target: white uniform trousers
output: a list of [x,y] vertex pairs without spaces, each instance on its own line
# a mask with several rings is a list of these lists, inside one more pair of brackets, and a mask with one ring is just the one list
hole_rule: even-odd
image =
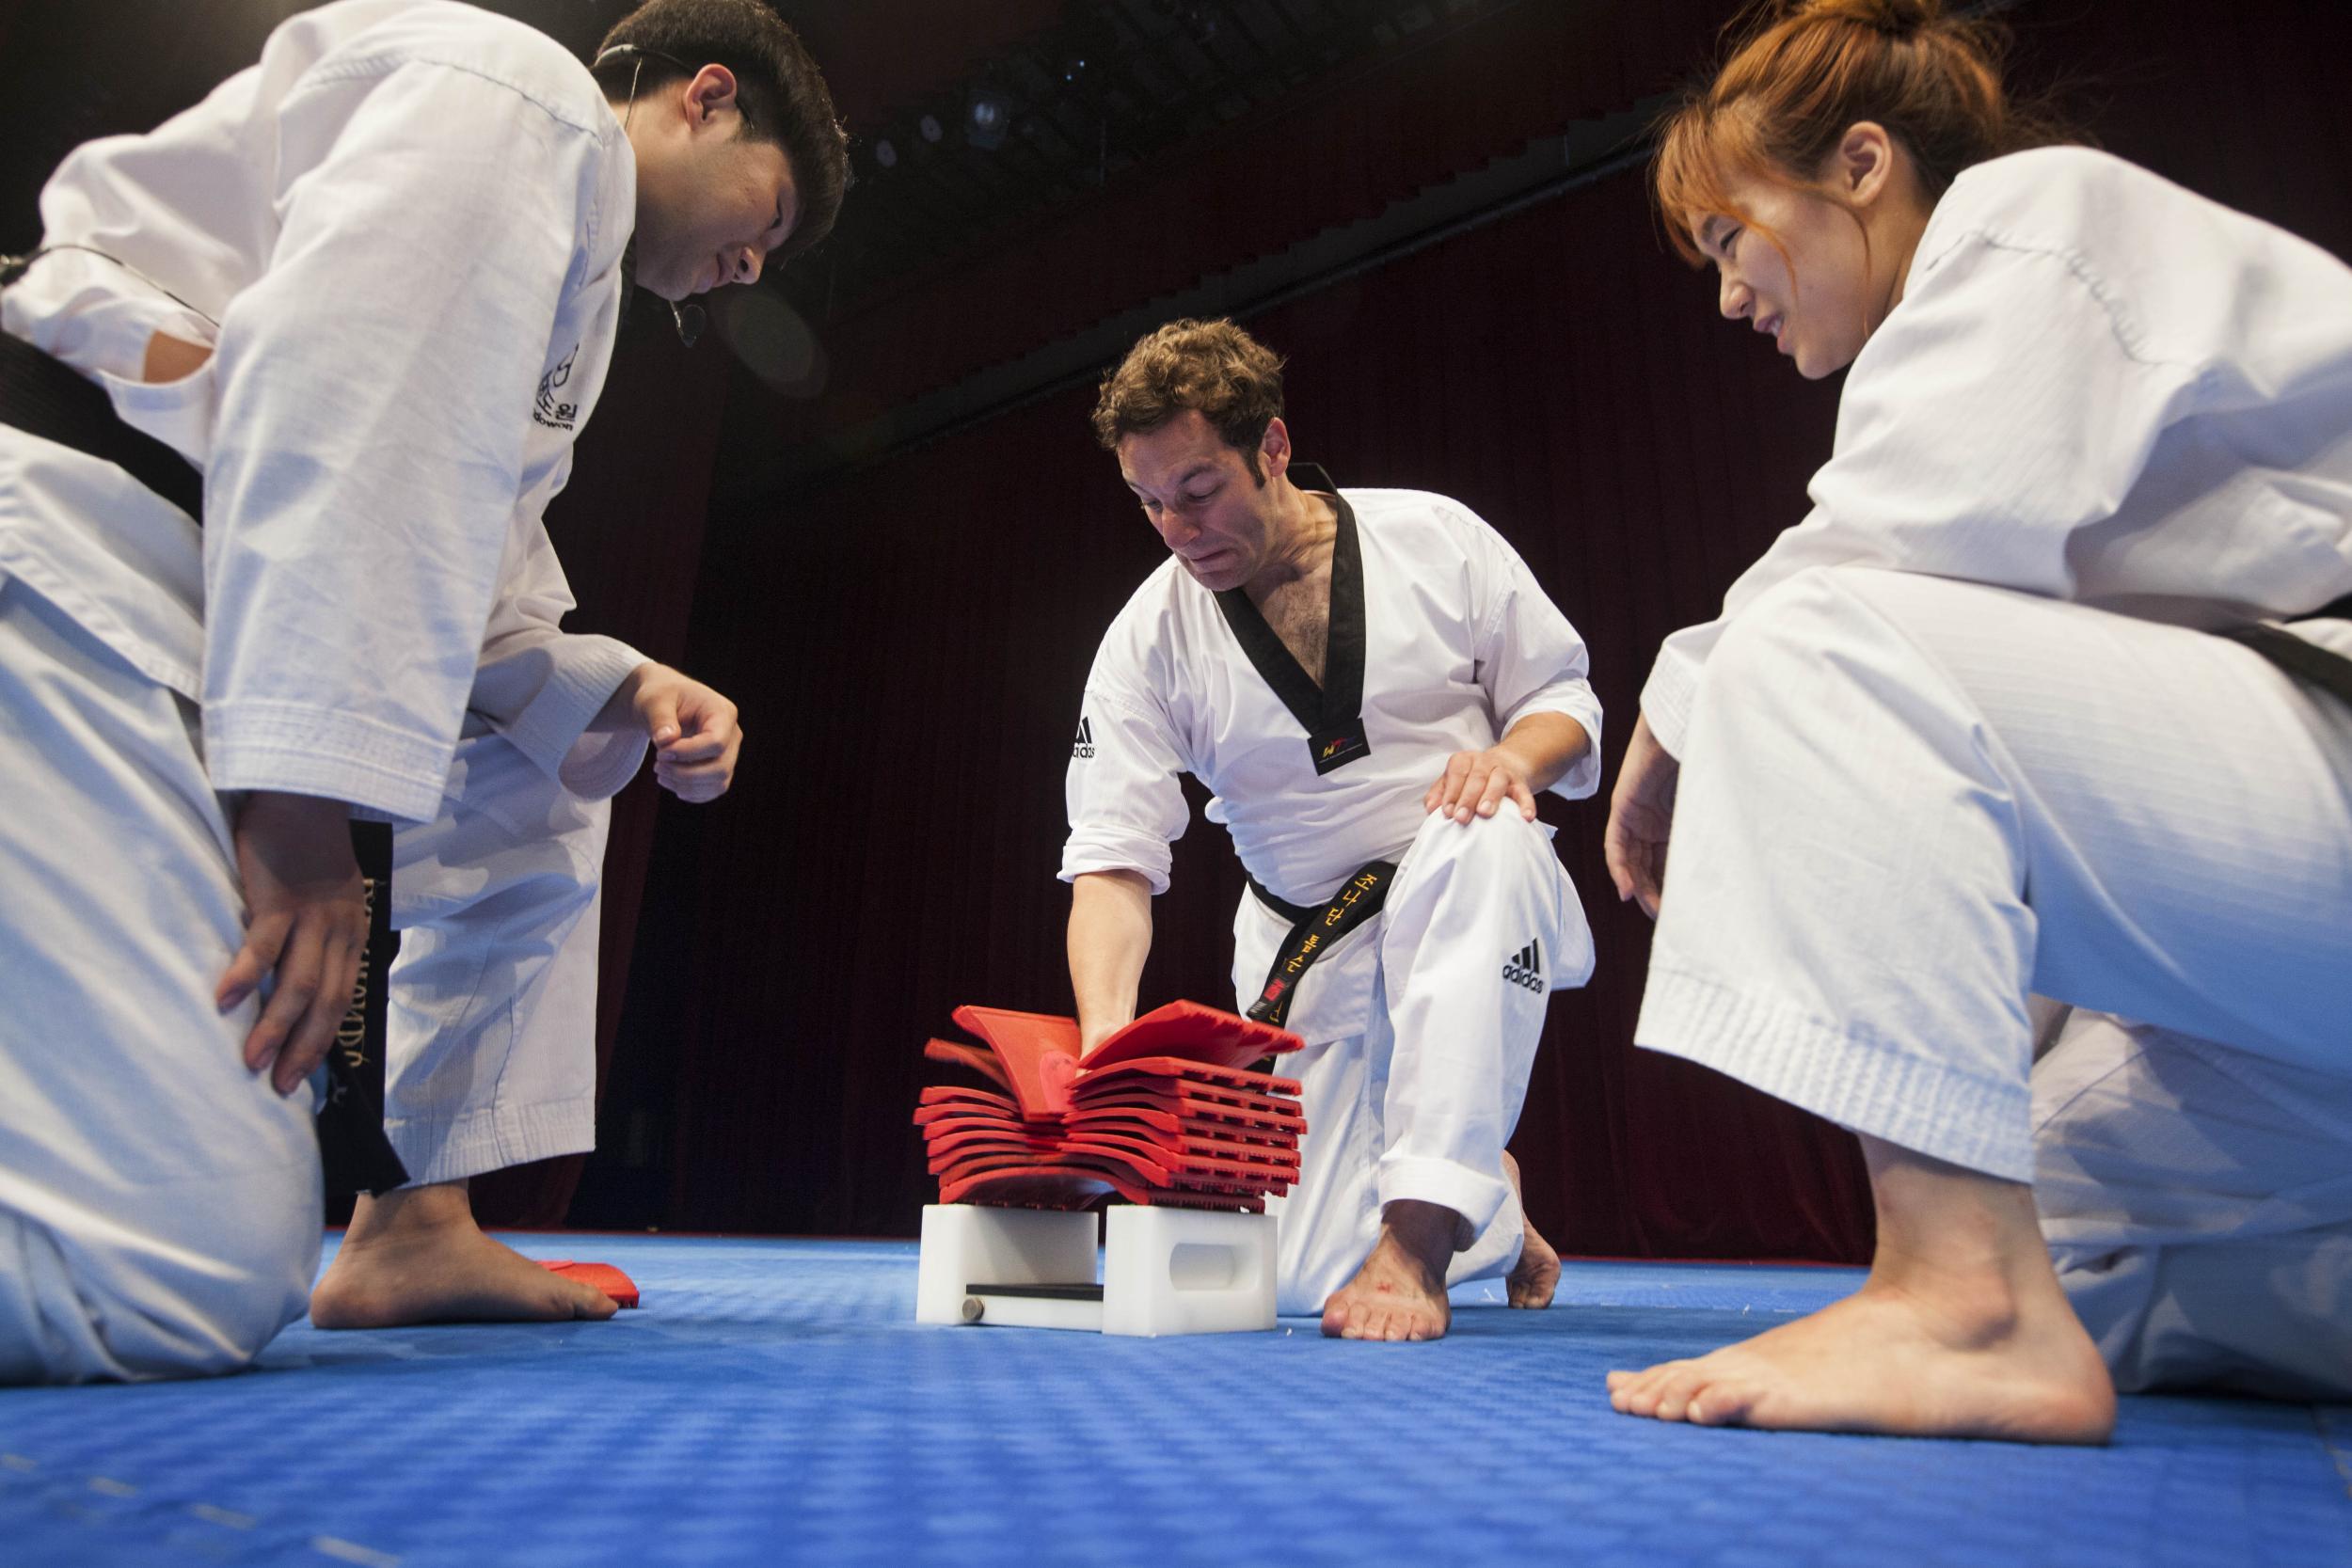
[[[1288,1024],[1309,1041],[1307,1050],[1278,1061],[1277,1071],[1299,1078],[1308,1131],[1301,1144],[1301,1181],[1268,1206],[1278,1217],[1278,1310],[1315,1313],[1360,1267],[1378,1239],[1385,1204],[1405,1198],[1438,1203],[1462,1215],[1449,1283],[1502,1275],[1518,1259],[1525,1218],[1500,1163],[1522,1107],[1550,990],[1581,986],[1593,971],[1593,946],[1575,891],[1550,847],[1550,829],[1527,822],[1507,803],[1496,816],[1465,825],[1431,816],[1406,851],[1380,914],[1327,952],[1302,981]],[[1235,987],[1244,1006],[1255,1000],[1289,927],[1282,918],[1248,895],[1236,919]]]
[[[1685,740],[1667,886],[1637,1042],[1701,1062],[1857,1131],[1977,1171],[2025,1182],[2036,1178],[2028,990],[2203,1039],[2228,1039],[2249,1058],[2327,1081],[2352,1076],[2352,705],[2302,687],[2246,648],[2216,637],[2019,594],[1913,574],[1836,567],[1800,574],[1742,612],[1707,663]],[[2206,1078],[2180,1114],[2230,1116],[2242,1097]]]
[[439,818],[396,833],[393,917],[404,935],[389,981],[386,1129],[415,1183],[444,1182],[594,1147],[599,878],[610,818],[609,802],[582,800],[563,788],[506,740],[469,718]]
[[238,1370],[304,1309],[321,1246],[321,1176],[308,1085],[282,1100],[240,1059],[259,1001],[220,1015],[212,994],[243,938],[242,898],[225,809],[204,771],[194,706],[132,667],[20,581],[0,578],[0,1384],[185,1376]]
[[2037,1202],[2060,1280],[2125,1393],[2165,1387],[2219,1387],[2287,1399],[2352,1400],[2352,1075],[2318,1073],[2103,1014],[2076,1012],[2033,1073]]

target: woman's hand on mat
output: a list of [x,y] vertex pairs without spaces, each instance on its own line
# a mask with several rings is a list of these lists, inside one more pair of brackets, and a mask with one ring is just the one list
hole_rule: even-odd
[[1677,760],[1663,749],[1642,717],[1636,721],[1612,797],[1611,812],[1604,836],[1604,859],[1621,900],[1637,899],[1645,913],[1655,919],[1660,911],[1679,767]]
[[1505,798],[1518,803],[1524,818],[1531,821],[1537,816],[1534,797],[1529,782],[1531,769],[1526,760],[1503,745],[1484,751],[1454,752],[1444,772],[1423,796],[1424,814],[1436,812],[1466,825],[1475,817],[1491,817]]
[[364,883],[351,844],[348,806],[338,800],[272,791],[246,795],[238,813],[232,834],[247,912],[245,940],[216,989],[215,1003],[224,1013],[241,1005],[273,975],[276,981],[244,1048],[245,1064],[255,1073],[269,1069],[274,1089],[289,1094],[322,1062],[353,1002],[369,928]]
[[736,705],[714,689],[669,667],[648,661],[632,672],[612,701],[628,705],[657,751],[655,773],[660,785],[684,801],[703,802],[716,799],[730,787],[742,739]]

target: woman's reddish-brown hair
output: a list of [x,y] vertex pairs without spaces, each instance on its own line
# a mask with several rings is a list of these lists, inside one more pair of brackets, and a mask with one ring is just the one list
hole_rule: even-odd
[[1711,214],[1737,218],[1787,255],[1781,241],[1729,200],[1728,186],[1738,175],[1753,176],[1839,199],[1817,182],[1817,172],[1853,124],[1874,120],[1910,155],[1928,198],[1936,199],[1962,169],[1994,156],[2068,138],[2038,110],[2013,103],[2001,77],[2007,36],[1987,21],[1950,16],[1941,0],[1772,0],[1733,24],[1738,40],[1728,60],[1706,86],[1692,90],[1661,121],[1654,167],[1654,191],[1675,248],[1695,265],[1705,261],[1693,239],[1694,227]]

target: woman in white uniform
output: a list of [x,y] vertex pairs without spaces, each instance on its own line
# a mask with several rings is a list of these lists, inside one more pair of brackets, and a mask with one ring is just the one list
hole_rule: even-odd
[[[1930,0],[1808,0],[1768,19],[1667,125],[1656,170],[1661,205],[1684,253],[1719,268],[1723,314],[1770,335],[1808,378],[1850,368],[1832,455],[1810,485],[1815,508],[1731,588],[1721,618],[1669,638],[1646,687],[1607,831],[1612,876],[1660,920],[1637,1043],[1709,1065],[1860,1133],[1878,1208],[1878,1248],[1865,1286],[1832,1308],[1705,1357],[1610,1376],[1619,1411],[1694,1422],[2098,1442],[2112,1430],[2115,1385],[2201,1374],[2287,1393],[2350,1360],[2340,1294],[2352,1020],[2352,705],[2281,663],[2324,672],[2352,624],[2311,616],[2352,591],[2352,272],[2314,246],[2088,149],[2051,146],[2007,105],[1989,38]],[[2069,1030],[2044,1063],[2037,1113],[2028,993],[2040,993],[2135,1022]],[[2037,1160],[2056,1199],[2063,1283],[2036,1218]],[[2255,1164],[2191,1157],[2223,1133]],[[2193,1267],[2201,1243],[2240,1244],[2224,1268]]]

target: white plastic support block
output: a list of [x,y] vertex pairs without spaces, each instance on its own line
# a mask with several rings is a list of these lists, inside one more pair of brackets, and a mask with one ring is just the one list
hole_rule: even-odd
[[1098,1219],[1092,1212],[1051,1212],[962,1204],[932,1205],[923,1209],[916,1303],[918,1323],[954,1324],[972,1321],[964,1311],[970,1283],[981,1282],[1018,1285],[1091,1284],[1096,1280]]
[[1144,1206],[1117,1206],[1107,1211],[1102,1332],[1111,1335],[1146,1337],[1270,1330],[1276,1327],[1276,1221],[1271,1215]]
[[974,1291],[975,1285],[1092,1287],[1096,1280],[1096,1217],[1090,1212],[1057,1212],[960,1204],[925,1207],[917,1288],[917,1322],[1080,1329],[1137,1338],[1274,1329],[1276,1221],[1268,1215],[1119,1205],[1106,1213],[1107,1245],[1097,1299]]

